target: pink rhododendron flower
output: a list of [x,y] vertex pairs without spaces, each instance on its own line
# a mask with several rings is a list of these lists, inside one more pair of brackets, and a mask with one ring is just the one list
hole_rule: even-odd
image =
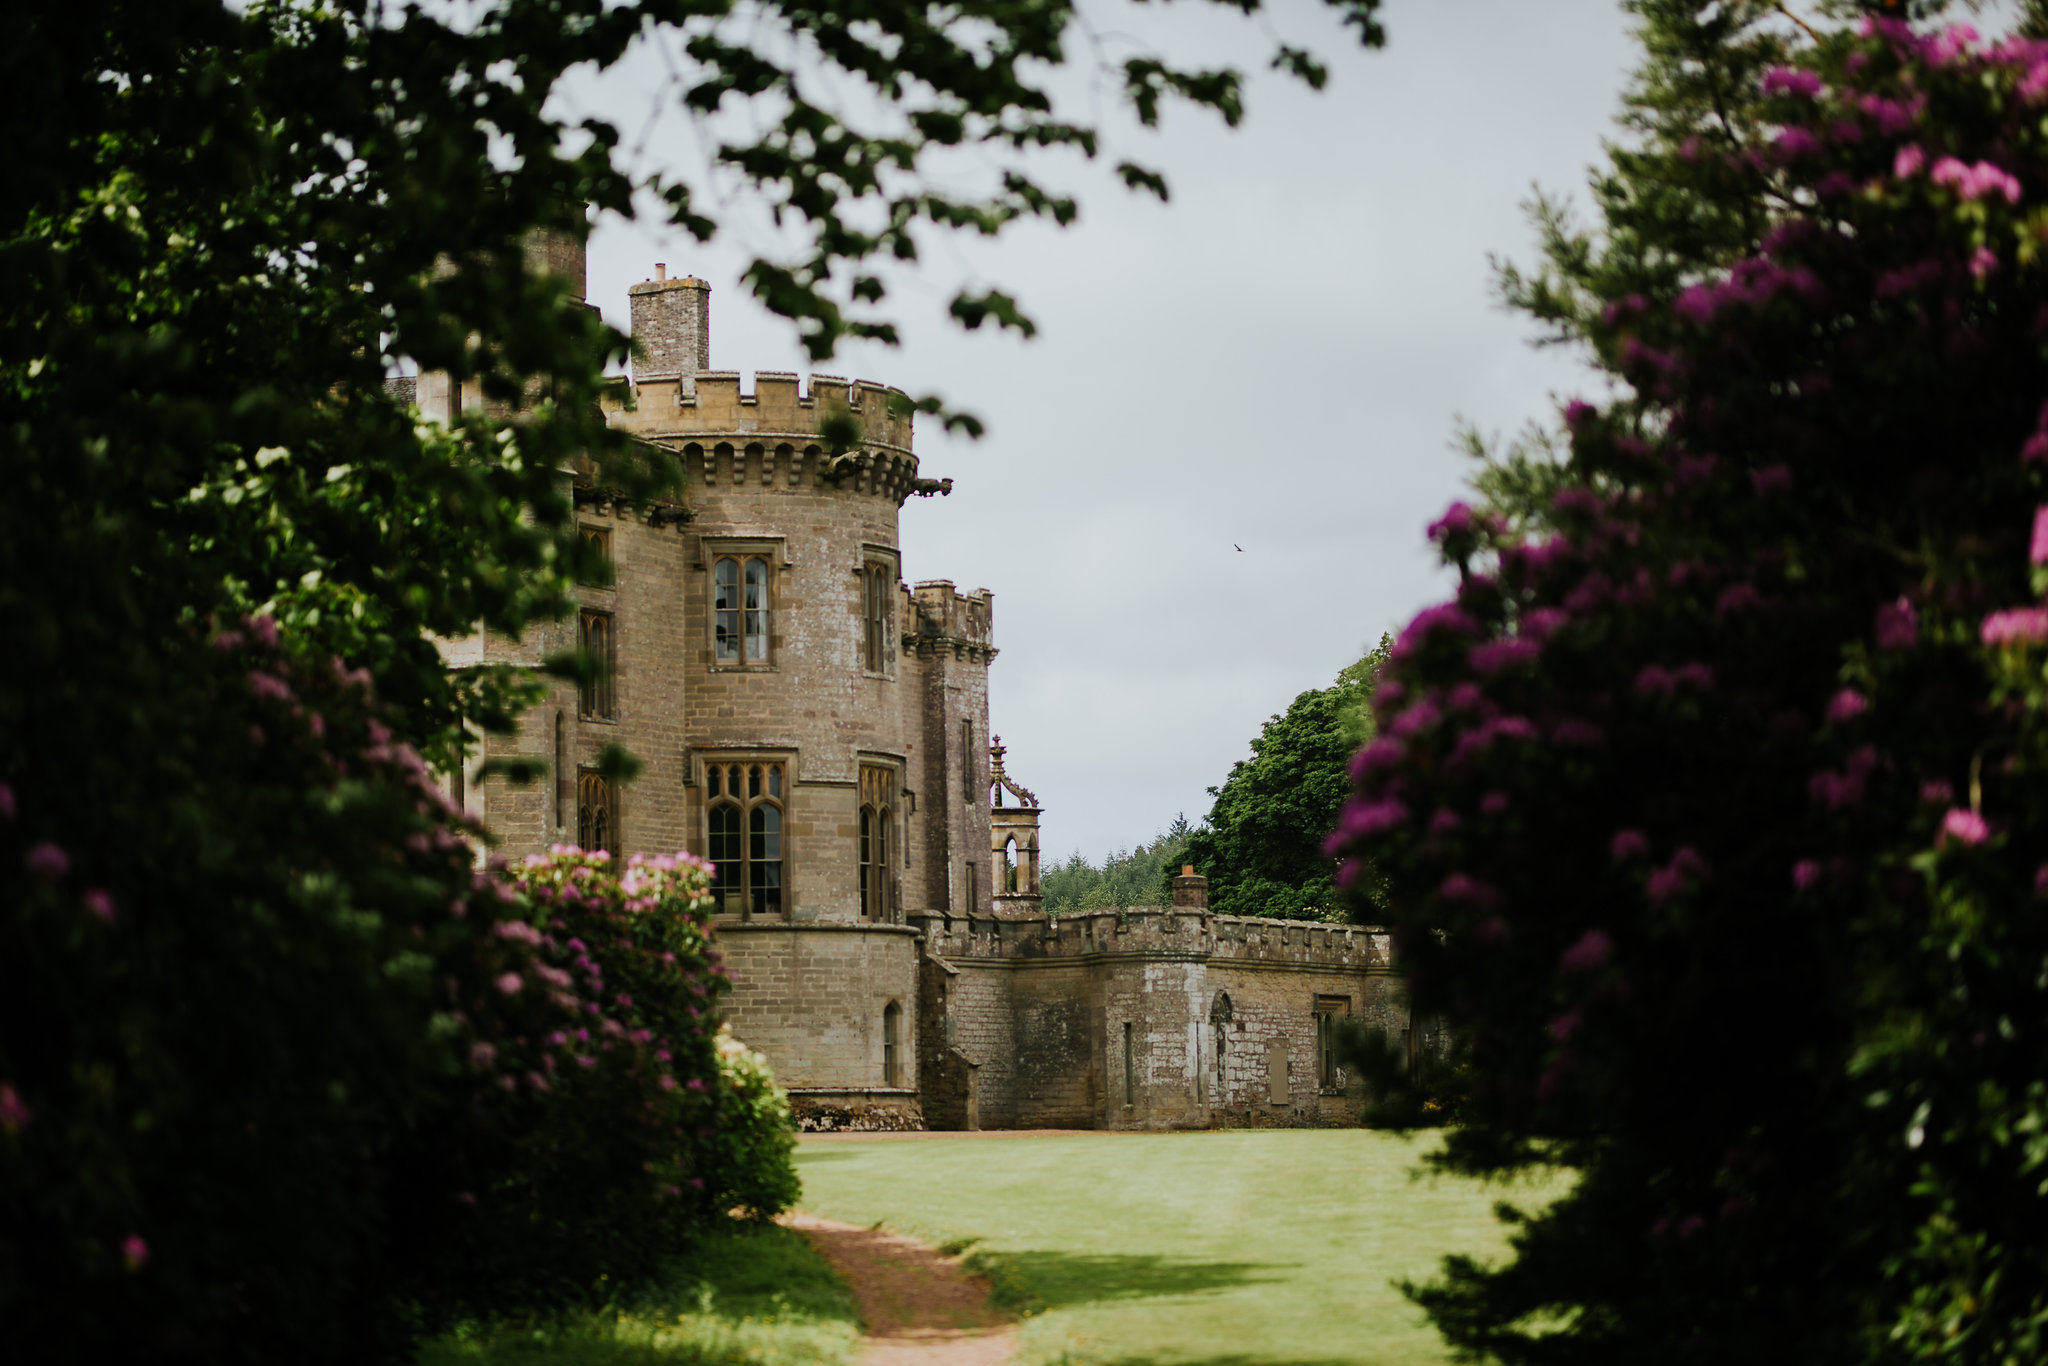
[[1470,532],[1474,526],[1474,519],[1471,508],[1461,501],[1452,504],[1439,519],[1429,525],[1427,532],[1429,539],[1440,543],[1451,536]]
[[0,1129],[10,1134],[18,1133],[29,1125],[33,1117],[31,1109],[23,1101],[12,1083],[0,1082]]
[[1464,873],[1453,873],[1446,878],[1439,888],[1438,897],[1449,903],[1488,908],[1498,902],[1499,894],[1493,887]]
[[1901,596],[1896,602],[1880,606],[1875,614],[1875,639],[1880,649],[1887,650],[1909,649],[1917,643],[1918,635],[1917,610],[1907,597]]
[[1919,174],[1926,164],[1926,154],[1920,146],[1910,144],[1900,148],[1894,159],[1893,173],[1896,178],[1905,179]]
[[520,973],[508,971],[496,978],[494,984],[501,993],[508,995],[518,994],[523,989],[525,982]]
[[1659,904],[1697,884],[1708,870],[1705,861],[1692,847],[1680,847],[1667,865],[1652,872],[1646,884],[1648,894],[1653,904]]
[[494,1045],[486,1041],[479,1041],[471,1045],[469,1052],[469,1060],[472,1066],[481,1069],[490,1067],[496,1060],[498,1051]]
[[104,924],[112,925],[116,918],[116,910],[114,900],[109,892],[100,888],[92,888],[81,894],[81,903],[90,915]]
[[1944,845],[1951,841],[1966,846],[1974,846],[1982,843],[1989,837],[1990,831],[1988,824],[1979,813],[1965,808],[1951,808],[1943,818],[1938,845]]
[[2048,505],[2037,509],[2033,523],[2029,555],[2030,563],[2036,565],[2048,564]]
[[1821,869],[1818,861],[1811,859],[1804,859],[1796,862],[1792,870],[1792,881],[1795,889],[1803,891],[1811,887],[1819,878]]
[[1936,779],[1924,782],[1919,790],[1922,802],[1932,805],[1945,805],[1953,801],[1953,788],[1948,782]]
[[1471,667],[1480,675],[1490,675],[1533,662],[1542,654],[1540,642],[1524,636],[1516,636],[1475,645],[1470,652]]
[[1610,855],[1617,863],[1648,856],[1650,842],[1642,831],[1634,829],[1623,829],[1616,832],[1610,842]]
[[1607,964],[1614,952],[1614,944],[1610,936],[1600,929],[1591,929],[1560,955],[1559,970],[1566,975],[1577,975],[1598,970]]
[[1985,280],[1998,269],[2000,263],[1996,253],[1987,247],[1980,246],[1974,250],[1970,258],[1969,267],[1972,276],[1980,281]]
[[1506,811],[1510,802],[1504,793],[1497,791],[1489,791],[1482,799],[1479,807],[1481,814],[1489,817],[1499,815]]
[[24,867],[30,875],[47,882],[55,882],[69,872],[70,858],[61,847],[52,842],[45,841],[32,846],[24,855]]
[[1564,419],[1569,430],[1576,432],[1582,428],[1596,416],[1596,409],[1590,404],[1582,400],[1574,400],[1567,405],[1564,414]]
[[2037,643],[2048,639],[2048,610],[2040,607],[2005,609],[1989,614],[1983,619],[1980,630],[1981,640],[1986,646]]
[[1548,1033],[1559,1042],[1568,1042],[1583,1024],[1583,1013],[1577,1010],[1569,1010],[1552,1019],[1547,1028]]
[[274,616],[266,615],[245,618],[245,624],[254,638],[264,647],[274,647],[278,640],[278,629]]
[[1843,689],[1834,695],[1827,707],[1825,715],[1828,722],[1838,724],[1854,719],[1868,710],[1868,700],[1853,689]]
[[129,1234],[120,1247],[124,1265],[129,1272],[140,1272],[150,1261],[150,1250],[145,1240],[137,1234]]
[[1432,817],[1428,826],[1428,832],[1432,835],[1448,834],[1456,831],[1462,824],[1462,820],[1455,811],[1445,808],[1437,811]]

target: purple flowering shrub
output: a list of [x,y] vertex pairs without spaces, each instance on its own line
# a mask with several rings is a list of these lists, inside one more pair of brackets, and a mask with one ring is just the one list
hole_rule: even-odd
[[[606,853],[561,846],[507,870],[498,887],[527,917],[498,919],[462,1000],[450,1011],[459,1050],[484,1085],[485,1101],[461,1116],[465,1136],[442,1151],[472,1165],[436,1167],[437,1182],[455,1197],[401,1244],[452,1257],[453,1272],[419,1277],[444,1295],[436,1314],[529,1308],[608,1280],[617,1284],[647,1273],[701,1221],[738,1208],[760,1217],[775,1214],[795,1201],[793,1125],[764,1064],[720,1030],[715,1005],[726,984],[709,933],[708,866],[690,854],[632,859],[619,871]],[[519,966],[498,957],[509,944]]]
[[[51,760],[0,777],[0,1317],[23,1360],[359,1361],[408,1358],[414,1333],[448,1314],[483,1306],[537,1306],[643,1270],[702,1219],[744,1202],[770,1210],[787,1170],[732,1171],[727,1112],[757,1124],[758,1097],[727,1101],[714,1045],[719,977],[704,935],[701,866],[662,859],[615,874],[593,856],[563,855],[515,873],[475,866],[474,827],[450,806],[361,671],[303,653],[265,616],[157,652],[156,693],[180,718],[129,747],[29,731],[18,742]],[[80,719],[119,735],[125,715]]]
[[1571,404],[1568,476],[1540,536],[1516,537],[1496,513],[1457,506],[1430,530],[1460,580],[1454,600],[1420,613],[1399,638],[1374,701],[1381,736],[1354,760],[1355,794],[1329,847],[1386,877],[1418,1009],[1447,1017],[1469,1082],[1443,1161],[1474,1173],[1556,1162],[1581,1173],[1570,1195],[1516,1224],[1514,1260],[1494,1270],[1454,1258],[1443,1281],[1414,1291],[1455,1344],[1509,1360],[2037,1360],[2047,1353],[2048,985],[2048,532],[2048,97],[2048,44],[1874,21],[1820,38],[1756,92],[1779,131],[1767,146],[1682,147],[1696,194],[1759,205],[1764,225],[1751,255],[1650,296],[1610,297],[1589,339],[1625,390],[1605,408]]

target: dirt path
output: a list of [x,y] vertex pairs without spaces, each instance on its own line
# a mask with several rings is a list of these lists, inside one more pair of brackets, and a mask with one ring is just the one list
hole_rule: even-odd
[[1007,1366],[1014,1349],[1017,1327],[989,1306],[987,1280],[963,1270],[958,1261],[907,1237],[827,1220],[798,1211],[783,1215],[778,1221],[803,1233],[848,1282],[857,1301],[865,1329],[861,1366]]

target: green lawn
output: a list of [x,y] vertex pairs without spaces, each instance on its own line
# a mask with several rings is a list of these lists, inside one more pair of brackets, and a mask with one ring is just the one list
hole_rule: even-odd
[[466,1324],[424,1345],[417,1366],[850,1366],[859,1334],[856,1309],[845,1285],[799,1233],[773,1226],[734,1224],[710,1236],[688,1256],[674,1259],[660,1283],[616,1306],[542,1316],[533,1320]]
[[1491,1210],[1498,1199],[1539,1204],[1539,1192],[1412,1175],[1430,1140],[1362,1130],[805,1142],[799,1153],[806,1210],[845,1222],[885,1225],[939,1244],[974,1239],[1005,1261],[1045,1308],[1026,1324],[1017,1366],[1338,1366],[1446,1362],[1441,1340],[1389,1282],[1429,1276],[1447,1251],[1491,1253],[1505,1246]]

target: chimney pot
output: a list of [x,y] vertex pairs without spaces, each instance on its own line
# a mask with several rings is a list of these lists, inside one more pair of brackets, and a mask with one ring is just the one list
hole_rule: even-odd
[[655,269],[657,282],[666,281],[666,267],[665,263],[656,263]]

